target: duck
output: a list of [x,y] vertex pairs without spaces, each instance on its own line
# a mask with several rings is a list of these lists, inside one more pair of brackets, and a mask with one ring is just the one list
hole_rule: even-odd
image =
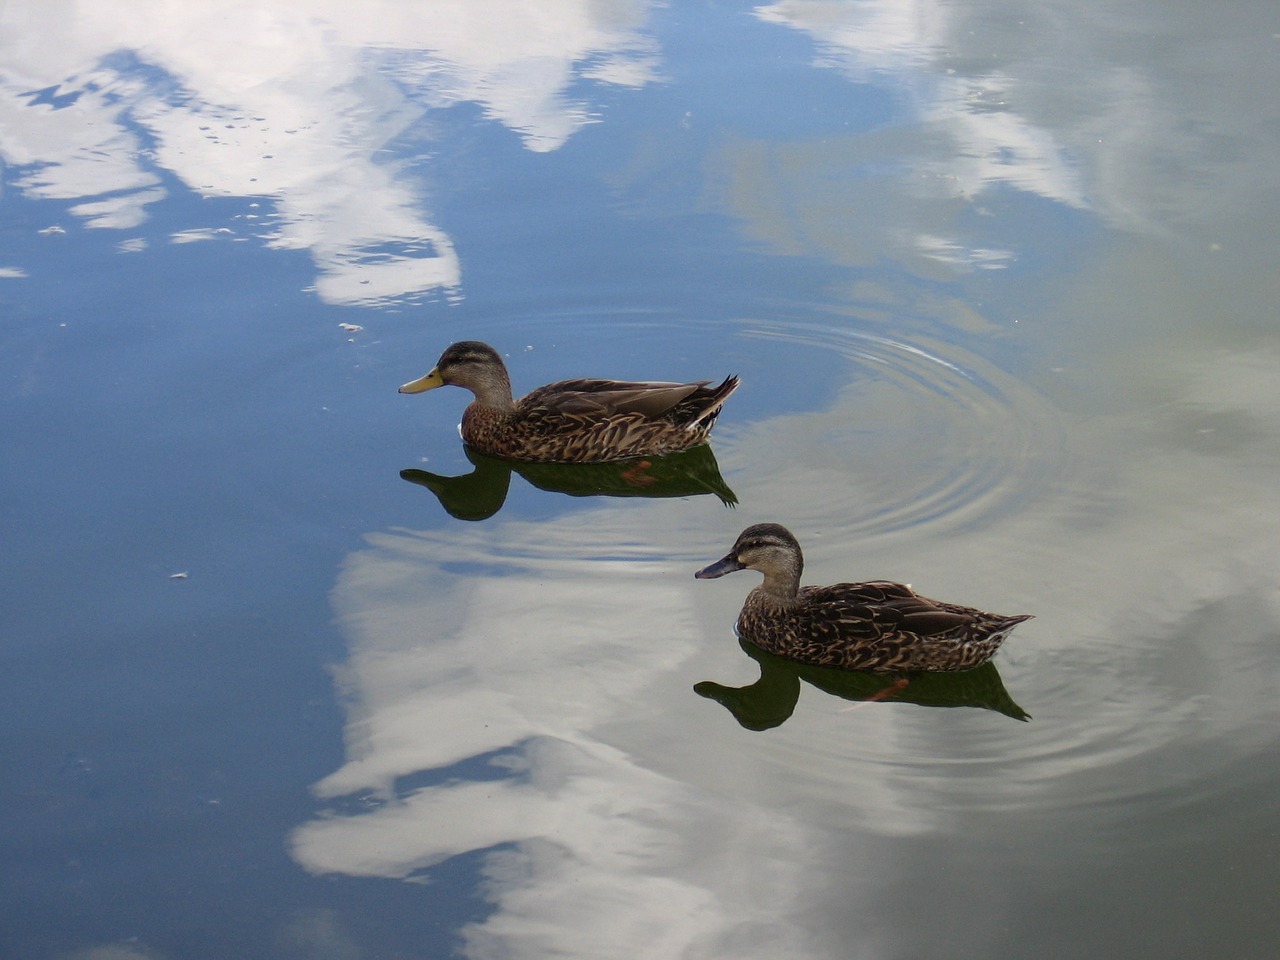
[[759,523],[744,529],[726,556],[694,573],[697,579],[712,579],[749,568],[763,573],[763,582],[750,591],[736,622],[738,636],[768,652],[803,663],[877,672],[966,671],[988,662],[1015,626],[1032,618],[1028,615],[1005,616],[923,597],[906,584],[878,581],[802,587],[803,555],[798,539],[785,527],[776,523]]
[[724,404],[740,385],[738,376],[729,376],[713,387],[712,382],[633,382],[604,379],[570,379],[540,387],[514,401],[507,367],[494,347],[478,341],[459,341],[447,347],[430,373],[399,388],[401,394],[416,394],[448,384],[468,389],[475,397],[464,412],[461,424],[462,440],[481,453],[518,461],[572,463],[619,461],[678,452],[705,444]]

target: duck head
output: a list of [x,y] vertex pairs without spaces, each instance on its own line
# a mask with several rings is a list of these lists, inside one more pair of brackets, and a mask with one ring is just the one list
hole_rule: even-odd
[[509,377],[502,359],[493,347],[478,341],[461,341],[448,346],[430,372],[421,378],[404,384],[398,389],[401,394],[416,394],[445,385],[457,385],[472,392],[482,402],[492,400],[501,404],[504,397],[507,405],[512,401]]
[[798,588],[803,565],[803,555],[798,541],[785,527],[775,523],[761,523],[746,528],[738,537],[729,553],[719,560],[697,571],[694,576],[699,579],[714,579],[742,569],[760,570],[765,576],[764,589],[792,596]]

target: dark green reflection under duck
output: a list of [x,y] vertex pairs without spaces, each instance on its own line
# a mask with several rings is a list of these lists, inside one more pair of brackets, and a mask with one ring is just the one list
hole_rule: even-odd
[[713,494],[726,506],[734,506],[738,500],[723,478],[714,455],[709,445],[702,445],[687,451],[655,457],[595,464],[522,463],[486,455],[464,445],[465,456],[476,467],[471,473],[449,477],[419,469],[401,470],[401,478],[432,490],[450,516],[466,520],[482,520],[496,514],[506,499],[513,470],[538,489],[573,496],[679,498]]
[[991,710],[1017,720],[1029,720],[1029,716],[1009,695],[993,661],[966,671],[944,672],[916,672],[894,675],[803,664],[765,651],[743,638],[739,643],[747,655],[759,663],[761,674],[757,682],[741,687],[729,687],[713,681],[704,681],[694,685],[694,692],[724,705],[744,728],[759,731],[779,726],[790,718],[798,702],[802,680],[836,697],[851,701],[911,703],[929,707],[970,707]]

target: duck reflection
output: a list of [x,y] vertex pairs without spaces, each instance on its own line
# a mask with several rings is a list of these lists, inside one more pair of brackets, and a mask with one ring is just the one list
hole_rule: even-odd
[[967,671],[944,673],[932,672],[876,673],[804,664],[770,653],[741,638],[740,647],[760,665],[761,675],[757,682],[741,687],[729,687],[713,681],[696,683],[693,690],[700,696],[717,701],[728,709],[744,728],[759,731],[779,726],[791,716],[799,700],[802,680],[838,698],[852,701],[913,703],[933,707],[974,707],[992,710],[1017,720],[1029,720],[1030,716],[1009,696],[993,661]]
[[624,461],[576,464],[517,462],[489,456],[464,444],[464,453],[475,468],[470,474],[446,476],[419,469],[402,469],[401,478],[432,490],[450,516],[464,520],[483,520],[496,514],[505,502],[513,471],[538,489],[580,497],[593,496],[675,498],[714,494],[725,506],[736,506],[737,498],[722,477],[711,447],[705,444],[683,452]]

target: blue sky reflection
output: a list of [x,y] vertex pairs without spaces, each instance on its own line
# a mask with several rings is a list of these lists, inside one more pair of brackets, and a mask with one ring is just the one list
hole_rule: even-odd
[[451,237],[431,220],[429,199],[386,146],[423,122],[430,111],[475,101],[488,117],[515,131],[528,151],[556,150],[591,118],[591,105],[567,92],[581,80],[636,87],[655,77],[655,51],[641,31],[648,5],[571,2],[540,9],[493,2],[415,5],[378,3],[355,7],[282,3],[227,6],[111,3],[80,5],[55,16],[46,8],[7,6],[0,22],[0,153],[17,170],[16,187],[31,197],[74,201],[69,211],[90,227],[130,230],[147,219],[147,206],[165,199],[170,175],[201,196],[271,197],[276,213],[259,239],[278,249],[306,249],[317,265],[316,293],[329,303],[370,304],[394,302],[427,294],[459,296],[462,270]]

